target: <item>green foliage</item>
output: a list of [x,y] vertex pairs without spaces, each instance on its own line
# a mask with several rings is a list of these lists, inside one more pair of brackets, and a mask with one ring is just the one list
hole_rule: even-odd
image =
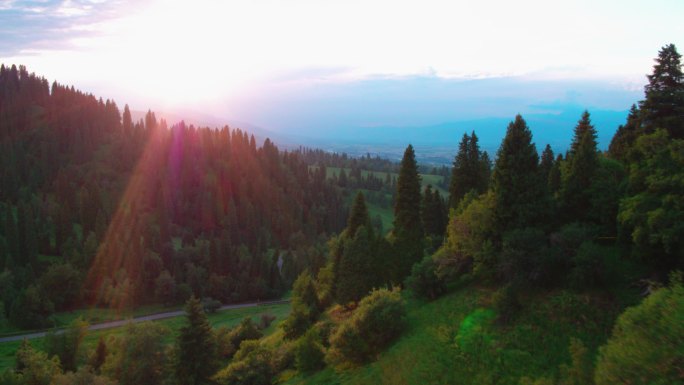
[[85,366],[79,368],[76,372],[69,372],[55,376],[52,380],[51,385],[117,385],[116,381],[110,379],[106,377],[97,375],[91,368]]
[[54,305],[47,297],[37,286],[31,285],[23,291],[13,303],[11,311],[11,320],[13,324],[22,328],[33,329],[49,326],[51,322],[50,316],[54,313]]
[[426,256],[421,262],[414,264],[411,275],[406,280],[406,287],[411,290],[417,296],[427,298],[433,300],[446,292],[446,283],[444,277],[437,274],[438,265],[431,256]]
[[396,269],[393,278],[395,282],[403,282],[404,278],[410,274],[412,265],[423,258],[423,243],[424,231],[420,215],[421,195],[420,189],[421,181],[413,148],[410,144],[405,151],[402,160],[397,183],[397,192],[394,210],[394,235],[396,250]]
[[49,385],[53,377],[61,372],[58,358],[54,356],[51,358],[44,352],[33,349],[26,339],[16,353],[16,369],[18,384],[27,385]]
[[658,130],[653,134],[640,137],[637,141],[635,150],[641,160],[631,164],[629,182],[630,195],[621,201],[618,217],[619,225],[631,235],[631,241],[635,244],[634,252],[661,269],[667,270],[682,264],[681,256],[684,255],[684,241],[681,236],[684,232],[684,192],[680,183],[684,175],[684,140],[672,140],[664,130]]
[[620,125],[612,139],[610,144],[608,153],[610,157],[619,161],[626,161],[630,156],[630,152],[632,147],[639,135],[641,130],[640,112],[637,106],[633,104],[628,115],[627,120],[625,125]]
[[472,190],[479,194],[487,190],[491,165],[490,165],[488,156],[479,149],[478,139],[474,131],[470,136],[466,133],[463,137],[459,145],[459,149],[453,163],[452,171],[449,189],[449,207],[453,209],[457,208],[461,200],[466,194]]
[[57,356],[64,371],[76,371],[78,363],[80,348],[84,338],[87,334],[89,324],[81,319],[75,319],[62,334],[49,333],[46,337],[45,344],[46,349],[49,356]]
[[519,299],[520,288],[515,284],[509,283],[494,294],[492,301],[494,307],[497,313],[497,319],[502,324],[510,324],[523,307]]
[[342,322],[330,337],[330,349],[328,354],[331,361],[341,364],[359,365],[372,359],[390,343],[401,334],[405,326],[405,310],[400,291],[396,289],[390,291],[386,289],[380,289],[372,292],[366,297],[360,301],[358,307],[350,318]]
[[448,214],[445,202],[438,190],[432,190],[432,185],[427,185],[424,190],[421,206],[421,213],[426,235],[428,239],[427,248],[428,246],[428,254],[432,254],[442,244],[448,220]]
[[360,227],[353,236],[344,240],[343,250],[337,270],[336,289],[336,298],[339,303],[344,304],[354,301],[358,301],[370,291],[377,278],[377,274],[372,268],[372,259],[376,257],[374,248],[375,238],[369,227]]
[[652,74],[648,75],[649,83],[645,87],[645,98],[640,104],[642,122],[647,128],[647,132],[651,132],[655,129],[660,128],[666,129],[671,137],[678,139],[684,139],[684,87],[684,77],[681,66],[681,57],[673,43],[661,48]]
[[177,361],[175,364],[176,377],[180,383],[191,385],[196,385],[205,384],[218,367],[217,358],[217,348],[212,329],[205,314],[200,300],[193,297],[186,303],[187,324],[180,329],[180,334],[178,338]]
[[95,350],[92,354],[90,358],[88,363],[94,371],[99,372],[100,368],[104,363],[106,359],[108,351],[106,343],[102,335],[98,340],[98,342]]
[[573,265],[569,277],[570,282],[574,287],[583,288],[599,286],[605,282],[606,269],[604,263],[604,249],[592,242],[587,241],[582,243],[573,259]]
[[549,205],[545,187],[538,171],[538,163],[539,157],[535,146],[532,142],[532,134],[521,116],[517,115],[514,122],[509,123],[506,134],[498,151],[492,178],[492,186],[491,190],[494,196],[494,222],[496,234],[500,237],[506,232],[514,229],[541,225],[546,223],[545,218]]
[[351,208],[346,230],[347,236],[352,237],[356,234],[358,229],[361,227],[366,227],[367,229],[371,229],[370,217],[368,211],[363,193],[359,191],[356,196],[353,203]]
[[137,324],[129,324],[123,336],[112,341],[109,346],[111,347],[110,353],[101,369],[103,374],[118,381],[120,385],[136,385],[140,384],[153,385],[162,384],[167,375],[168,361],[166,345],[163,340],[169,332],[167,328],[157,323],[151,322],[144,322]]
[[512,281],[530,284],[542,284],[553,280],[554,277],[550,275],[555,264],[552,256],[547,245],[546,237],[543,231],[538,228],[523,228],[507,232],[504,236],[502,250],[500,255],[498,267],[500,272],[507,281]]
[[218,354],[222,357],[231,359],[240,346],[243,341],[253,340],[257,340],[263,336],[263,334],[253,322],[251,317],[244,317],[239,325],[231,329],[224,327],[219,328],[216,332],[216,338],[218,346]]
[[155,296],[157,300],[164,304],[168,306],[173,304],[176,302],[177,294],[176,282],[168,271],[164,269],[160,274],[155,281]]
[[42,292],[46,295],[47,299],[53,303],[56,310],[61,310],[72,306],[77,303],[81,296],[82,284],[82,280],[81,273],[69,264],[52,264],[39,280],[39,286]]
[[203,310],[207,313],[212,314],[216,313],[221,306],[221,302],[215,299],[208,297],[202,299],[202,306]]
[[494,195],[489,193],[479,197],[470,199],[466,198],[461,203],[458,210],[452,212],[447,231],[447,237],[444,247],[435,257],[438,267],[439,276],[453,277],[470,269],[478,275],[484,277],[490,276],[496,268],[494,254],[492,248],[491,239],[494,227]]
[[684,289],[680,276],[674,279],[670,287],[657,290],[638,305],[628,309],[618,317],[611,336],[606,345],[600,348],[596,366],[595,379],[597,385],[622,383],[639,384],[674,384],[684,382],[684,299]]
[[598,168],[597,135],[595,128],[591,123],[588,111],[585,111],[575,129],[570,152],[565,162],[565,166],[562,170],[561,204],[566,221],[584,221],[593,210],[592,204],[591,188],[595,178],[596,169]]
[[[292,299],[292,310],[289,316],[281,325],[287,339],[294,339],[302,335],[315,321],[320,313],[319,306],[320,306],[315,285],[307,269],[298,277],[293,286]],[[347,278],[342,275],[342,279]]]
[[294,352],[295,358],[296,369],[303,373],[309,373],[317,371],[325,366],[324,357],[325,355],[323,350],[318,332],[315,328],[310,328],[296,343]]
[[212,379],[218,383],[225,385],[270,385],[274,374],[272,364],[272,352],[260,344],[259,341],[243,341],[240,348],[229,365],[225,368],[219,371]]

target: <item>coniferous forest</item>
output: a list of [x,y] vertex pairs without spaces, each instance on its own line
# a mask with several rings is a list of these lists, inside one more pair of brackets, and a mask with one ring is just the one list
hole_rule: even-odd
[[[599,149],[591,112],[586,110],[566,132],[573,142],[562,154],[534,141],[533,130],[521,115],[514,116],[495,155],[482,151],[475,131],[463,135],[451,168],[418,165],[414,147],[408,143],[400,164],[369,155],[358,158],[303,147],[287,151],[235,127],[201,127],[157,119],[151,110],[135,122],[129,108],[48,80],[15,65],[0,66],[0,330],[3,337],[38,330],[53,330],[38,340],[25,339],[6,353],[0,384],[400,384],[683,384],[684,378],[684,75],[677,47],[668,44],[659,50],[641,101],[633,105],[605,152]],[[186,309],[175,327],[153,321],[133,323],[88,343],[89,323],[80,317],[65,325],[61,315],[88,309],[108,309],[127,314],[147,308],[176,309]],[[282,313],[249,315],[227,324],[211,324],[219,306],[286,299]]]

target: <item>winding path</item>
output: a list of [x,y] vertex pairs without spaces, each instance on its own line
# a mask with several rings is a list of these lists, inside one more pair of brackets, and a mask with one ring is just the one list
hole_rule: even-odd
[[[147,321],[151,321],[176,317],[185,315],[185,310],[172,311],[141,316],[122,320],[111,321],[90,325],[87,330],[100,330],[120,327],[130,323],[137,323]],[[270,305],[288,303],[290,300],[279,300],[275,301],[256,302],[221,306],[217,311],[220,311]],[[6,342],[19,341],[25,339],[32,339],[45,337],[47,333],[53,330],[46,331],[23,334],[4,337],[0,337],[0,343]],[[66,330],[64,328],[54,330],[55,334],[61,334]]]

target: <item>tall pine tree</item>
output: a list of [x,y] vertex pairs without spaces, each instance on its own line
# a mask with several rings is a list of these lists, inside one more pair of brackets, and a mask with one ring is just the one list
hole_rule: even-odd
[[179,383],[191,385],[207,384],[210,377],[214,374],[217,369],[217,348],[212,329],[204,312],[200,300],[193,296],[186,305],[187,324],[180,329],[180,334],[178,338],[178,349],[176,367],[176,372]]
[[544,188],[541,183],[538,170],[538,156],[536,148],[532,140],[532,134],[523,118],[518,114],[513,122],[509,124],[506,135],[498,151],[498,155],[492,177],[492,189],[495,201],[494,210],[496,233],[500,236],[510,230],[541,225],[547,206],[547,201]]
[[453,165],[449,189],[449,207],[455,209],[461,200],[469,191],[474,190],[478,193],[482,193],[487,190],[490,171],[490,162],[487,154],[480,151],[477,137],[474,131],[470,136],[468,134],[464,134],[459,146],[458,152],[454,160]]
[[403,282],[404,278],[409,275],[413,264],[421,260],[423,256],[423,244],[424,230],[422,224],[420,212],[421,200],[421,193],[420,189],[421,179],[418,170],[413,147],[409,145],[406,149],[402,159],[397,184],[397,194],[394,209],[394,233],[397,258],[394,277],[395,282]]
[[591,188],[598,165],[598,156],[596,139],[597,135],[594,127],[591,123],[589,114],[586,110],[575,128],[571,151],[563,169],[562,175],[561,204],[564,218],[568,221],[584,221],[590,216],[591,206]]
[[645,87],[645,99],[641,103],[642,121],[648,134],[659,128],[665,128],[673,139],[679,139],[684,138],[684,77],[681,66],[681,57],[673,43],[661,48],[652,74],[648,75],[649,83]]

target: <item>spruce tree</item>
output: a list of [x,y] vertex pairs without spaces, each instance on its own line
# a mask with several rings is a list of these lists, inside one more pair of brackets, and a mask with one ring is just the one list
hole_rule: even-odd
[[563,155],[559,153],[549,173],[547,183],[548,181],[548,185],[549,191],[553,196],[560,190],[561,184],[561,167],[564,161]]
[[570,156],[563,171],[561,192],[563,216],[568,221],[578,220],[582,221],[588,219],[591,209],[591,187],[598,164],[598,158],[596,138],[596,132],[590,120],[589,113],[585,111],[575,129]]
[[490,171],[490,163],[488,155],[480,151],[477,137],[474,131],[470,136],[465,133],[459,145],[459,150],[454,160],[449,190],[450,195],[449,200],[449,208],[456,208],[461,200],[469,191],[474,190],[479,194],[487,190]]
[[468,167],[470,159],[468,154],[470,150],[470,138],[466,132],[463,136],[459,145],[459,149],[453,163],[452,171],[449,189],[449,203],[451,208],[456,208],[463,197],[471,188],[472,181],[469,180]]
[[354,237],[358,228],[364,226],[368,229],[372,229],[372,228],[368,211],[363,193],[359,191],[356,196],[351,209],[345,234],[349,237]]
[[646,129],[646,133],[650,133],[659,128],[665,128],[673,139],[679,139],[684,138],[684,77],[680,61],[681,57],[673,43],[663,47],[660,51],[651,75],[647,75],[650,83],[645,86],[645,98],[640,105],[642,121]]
[[187,324],[180,329],[180,334],[178,338],[178,347],[176,367],[176,372],[179,382],[183,384],[194,385],[206,384],[217,368],[217,349],[212,328],[202,307],[201,301],[193,296],[188,301],[186,305]]
[[405,151],[401,164],[397,185],[397,194],[394,209],[394,235],[398,253],[396,267],[394,276],[395,282],[403,282],[404,278],[409,275],[413,264],[421,260],[423,255],[423,240],[424,232],[420,215],[421,195],[420,188],[421,180],[418,170],[413,148],[410,144]]
[[540,171],[541,175],[544,180],[548,179],[552,168],[554,164],[554,154],[549,144],[547,144],[542,154],[540,164]]
[[639,134],[641,125],[640,120],[640,112],[635,103],[633,104],[628,115],[627,120],[625,125],[620,125],[617,130],[610,143],[608,153],[611,158],[621,161],[625,161]]
[[509,230],[540,225],[547,207],[547,202],[543,187],[540,182],[538,167],[538,156],[536,148],[532,140],[532,134],[523,118],[518,114],[513,122],[509,124],[506,135],[498,151],[496,163],[492,178],[492,189],[494,196],[494,213],[496,232],[499,237]]

